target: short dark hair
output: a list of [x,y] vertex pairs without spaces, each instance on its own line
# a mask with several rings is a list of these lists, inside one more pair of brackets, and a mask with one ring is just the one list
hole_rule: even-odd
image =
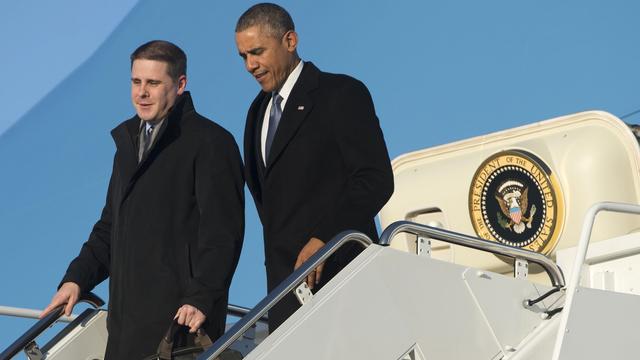
[[259,3],[251,7],[243,13],[237,22],[235,32],[240,32],[254,26],[262,26],[272,37],[279,37],[289,31],[294,31],[295,27],[294,23],[289,13],[279,5],[271,3]]
[[168,75],[173,79],[177,81],[180,76],[186,75],[187,62],[186,53],[176,45],[170,42],[162,40],[152,40],[138,47],[130,56],[132,67],[134,60],[140,59],[161,61],[168,64]]

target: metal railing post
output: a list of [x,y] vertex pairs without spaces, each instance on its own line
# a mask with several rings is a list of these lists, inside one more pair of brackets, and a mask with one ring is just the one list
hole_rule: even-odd
[[585,261],[593,227],[597,214],[602,211],[606,211],[622,213],[636,214],[640,215],[640,206],[633,204],[606,202],[601,202],[593,205],[588,211],[585,217],[574,263],[573,268],[566,292],[566,299],[557,335],[552,359],[556,360],[559,359],[561,349],[564,337],[569,315],[573,306],[574,297],[579,285],[583,266]]
[[386,228],[381,236],[380,245],[389,245],[394,237],[398,234],[403,233],[409,233],[418,236],[426,236],[438,240],[462,246],[506,256],[515,259],[519,258],[531,262],[539,264],[547,272],[554,287],[563,287],[565,284],[564,277],[560,268],[550,259],[543,255],[538,253],[501,244],[438,228],[406,221],[398,221],[390,225]]

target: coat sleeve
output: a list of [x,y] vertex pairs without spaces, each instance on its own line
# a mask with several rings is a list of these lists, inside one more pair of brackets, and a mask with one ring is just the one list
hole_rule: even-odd
[[340,90],[335,93],[333,110],[330,121],[346,170],[347,177],[344,188],[331,211],[323,215],[322,219],[311,235],[326,242],[341,231],[353,229],[354,224],[362,224],[372,220],[388,200],[393,192],[393,176],[387,149],[371,97],[365,85],[354,79],[350,80]]
[[242,245],[244,233],[244,181],[242,173],[242,163],[237,145],[230,134],[226,133],[224,135],[206,139],[197,156],[195,167],[195,194],[200,217],[197,240],[192,253],[193,277],[190,281],[181,303],[193,305],[209,317],[216,302],[226,298],[233,274],[237,265]]
[[115,165],[115,160],[107,193],[106,201],[99,220],[95,224],[89,236],[89,238],[83,245],[79,254],[70,264],[58,288],[65,282],[73,282],[79,285],[81,292],[89,292],[97,285],[108,277],[110,272],[110,247],[113,216],[112,211],[112,199]]

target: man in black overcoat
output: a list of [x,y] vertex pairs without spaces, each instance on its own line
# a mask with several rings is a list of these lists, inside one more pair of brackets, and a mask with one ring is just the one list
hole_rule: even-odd
[[[292,19],[285,9],[275,4],[264,3],[252,6],[240,18],[236,26],[236,44],[247,69],[255,78],[262,88],[248,110],[244,139],[245,176],[263,225],[268,291],[272,290],[327,242],[343,230],[358,230],[370,236],[376,242],[378,238],[374,218],[393,192],[393,176],[386,147],[370,94],[363,83],[349,76],[321,72],[312,62],[301,62],[296,50],[298,39]],[[356,256],[359,250],[356,246],[339,252],[318,268],[306,279],[309,287],[317,289]],[[269,327],[271,332],[298,308],[297,300],[290,295],[269,311]]]
[[202,326],[214,340],[224,332],[229,287],[241,250],[244,228],[244,209],[242,164],[238,148],[231,134],[218,125],[196,113],[190,94],[186,90],[186,57],[183,51],[173,44],[163,41],[152,41],[141,46],[131,56],[131,96],[137,115],[117,126],[112,133],[117,148],[105,205],[101,216],[79,254],[70,264],[57,293],[43,314],[64,303],[68,303],[64,312],[69,315],[81,292],[87,292],[109,276],[108,339],[105,359],[141,359],[155,352],[164,333],[175,318],[193,333]]

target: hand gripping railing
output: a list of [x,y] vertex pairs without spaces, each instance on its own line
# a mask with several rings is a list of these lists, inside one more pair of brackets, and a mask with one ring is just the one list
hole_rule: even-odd
[[[32,344],[36,337],[48,328],[54,323],[63,315],[66,304],[62,304],[54,309],[37,322],[32,327],[0,354],[0,360],[10,359],[16,355],[21,351]],[[88,293],[82,294],[77,303],[84,302],[89,304],[95,308],[99,308],[100,306],[104,305],[104,301],[96,295],[90,292]]]
[[428,226],[407,221],[397,221],[387,227],[381,236],[380,245],[389,245],[394,237],[400,233],[409,233],[418,236],[423,236],[442,241],[462,246],[506,256],[516,259],[523,259],[540,265],[546,271],[554,287],[563,287],[565,284],[564,277],[560,268],[552,260],[541,254],[530,251],[512,247],[495,242],[491,242],[486,240],[438,228]]
[[368,247],[372,242],[368,236],[359,232],[351,231],[344,231],[336,236],[289,276],[252,309],[249,313],[240,320],[211,346],[208,350],[199,356],[197,360],[213,360],[217,357],[245,332],[250,328],[262,317],[277,303],[306,279],[307,275],[324,262],[336,251],[348,242],[356,242],[364,247]]

